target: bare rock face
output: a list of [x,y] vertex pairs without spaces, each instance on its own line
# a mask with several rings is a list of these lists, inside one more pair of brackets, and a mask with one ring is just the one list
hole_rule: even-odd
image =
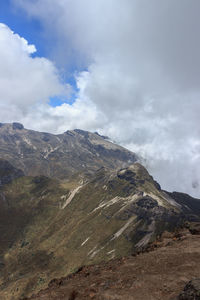
[[180,294],[178,299],[181,300],[200,300],[200,278],[196,278],[187,283],[182,293]]

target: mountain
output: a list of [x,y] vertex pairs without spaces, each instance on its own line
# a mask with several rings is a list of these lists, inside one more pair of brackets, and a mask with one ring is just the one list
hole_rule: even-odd
[[92,133],[78,129],[70,131],[57,135],[29,130],[25,129],[22,124],[18,123],[6,124],[0,123],[0,158],[7,160],[15,167],[22,170],[27,175],[33,176],[42,175],[61,179],[69,177],[80,172],[87,173],[92,173],[103,166],[112,169],[126,167],[137,160],[137,156],[133,153],[107,140],[107,138],[96,133]]
[[200,200],[177,192],[171,193],[161,190],[160,186],[142,165],[137,163],[138,157],[133,153],[111,142],[105,137],[98,134],[77,129],[58,135],[43,133],[25,129],[21,123],[11,124],[0,124],[0,299],[7,300],[15,300],[30,296],[48,286],[49,281],[57,278],[63,277],[75,272],[84,265],[90,265],[105,262],[125,256],[135,254],[146,249],[166,230],[173,231],[187,222],[200,222]]
[[73,273],[83,265],[89,265],[107,261],[136,253],[144,249],[166,230],[172,231],[187,221],[199,221],[200,200],[189,198],[191,205],[187,205],[188,198],[183,194],[177,193],[175,197],[162,190],[142,165],[136,163],[122,169],[112,169],[103,167],[96,171],[92,176],[85,178],[74,176],[66,181],[40,176],[20,176],[9,183],[0,187],[0,218],[1,222],[0,231],[0,299],[6,300],[23,298],[38,292],[43,288],[47,287],[50,280],[66,276]]

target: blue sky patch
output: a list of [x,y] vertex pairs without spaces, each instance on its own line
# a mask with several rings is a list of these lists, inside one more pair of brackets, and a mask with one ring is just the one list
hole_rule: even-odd
[[28,18],[25,13],[21,10],[14,8],[12,2],[9,0],[0,0],[0,22],[5,24],[13,31],[21,36],[27,40],[29,44],[33,44],[36,46],[37,52],[32,56],[44,56],[46,55],[44,46],[43,45],[42,28],[41,23],[37,20],[32,18]]

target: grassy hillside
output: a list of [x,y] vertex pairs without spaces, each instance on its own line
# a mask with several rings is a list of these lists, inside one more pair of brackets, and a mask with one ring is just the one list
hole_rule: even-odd
[[74,177],[69,181],[57,181],[43,176],[37,177],[23,177],[16,179],[11,183],[1,187],[0,195],[1,215],[0,240],[0,255],[1,259],[0,266],[0,299],[18,299],[38,291],[47,285],[52,278],[65,276],[77,270],[80,266],[108,260],[131,254],[139,249],[144,247],[166,229],[173,229],[187,218],[182,211],[181,204],[177,204],[168,194],[160,190],[159,186],[142,166],[136,163],[128,168],[118,171],[112,171],[102,168],[92,177],[86,180],[80,176]]

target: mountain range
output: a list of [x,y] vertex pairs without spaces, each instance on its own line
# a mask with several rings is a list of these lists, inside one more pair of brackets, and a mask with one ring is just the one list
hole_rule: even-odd
[[47,287],[50,280],[68,275],[75,272],[83,266],[106,262],[143,251],[166,231],[173,231],[187,222],[200,222],[200,201],[185,194],[176,192],[172,193],[162,190],[160,186],[140,163],[137,155],[111,142],[107,137],[77,129],[57,135],[43,133],[25,129],[21,123],[0,124],[0,299],[10,300],[21,299],[38,292],[43,288]]

